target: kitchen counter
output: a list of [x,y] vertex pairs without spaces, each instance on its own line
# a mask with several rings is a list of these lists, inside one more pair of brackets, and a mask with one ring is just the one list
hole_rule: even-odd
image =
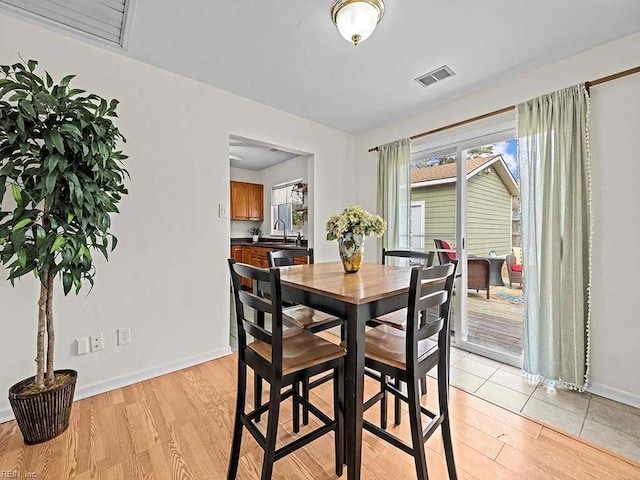
[[286,244],[280,239],[262,238],[257,242],[253,242],[251,238],[231,238],[231,246],[251,246],[280,249],[308,248],[308,240],[302,240],[302,246],[295,245],[295,237],[287,240]]

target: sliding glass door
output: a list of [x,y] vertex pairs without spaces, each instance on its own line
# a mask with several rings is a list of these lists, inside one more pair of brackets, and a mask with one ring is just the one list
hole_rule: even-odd
[[495,134],[459,142],[444,148],[417,148],[412,154],[412,245],[426,251],[436,250],[436,262],[445,262],[452,258],[457,259],[460,276],[457,282],[452,312],[453,341],[458,347],[507,363],[519,365],[522,351],[522,286],[517,284],[510,287],[506,258],[519,248],[518,226],[519,197],[514,135],[512,129]]

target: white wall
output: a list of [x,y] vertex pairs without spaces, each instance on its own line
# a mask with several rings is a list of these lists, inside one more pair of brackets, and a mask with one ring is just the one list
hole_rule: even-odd
[[[3,64],[33,57],[57,79],[69,73],[79,74],[73,85],[121,102],[118,125],[128,140],[125,149],[130,158],[126,165],[131,174],[130,195],[121,203],[121,214],[114,218],[113,231],[121,240],[109,263],[98,262],[95,288],[91,294],[64,298],[58,287],[55,309],[57,321],[57,367],[78,369],[80,396],[228,353],[229,298],[226,260],[229,254],[229,220],[217,218],[217,203],[229,204],[229,182],[228,143],[230,133],[315,154],[315,170],[311,174],[317,189],[314,207],[321,222],[354,200],[344,178],[333,173],[344,164],[353,164],[355,137],[130,59],[118,53],[93,46],[0,14],[0,58]],[[34,373],[37,283],[26,277],[13,289],[8,282],[0,282],[0,328],[3,336],[0,351],[0,392],[6,392],[13,383]],[[99,332],[104,332],[104,351],[78,357],[73,354],[73,339]],[[116,348],[116,327],[132,326],[132,345]],[[334,258],[334,244],[324,241],[315,246],[318,260]],[[6,394],[0,394],[0,421],[10,416]]]
[[[594,230],[593,243],[592,328],[591,360],[594,392],[640,406],[640,378],[636,370],[640,362],[640,350],[637,346],[640,331],[635,294],[640,264],[640,223],[638,219],[640,164],[637,160],[636,138],[640,129],[640,74],[592,88],[591,129]],[[433,108],[420,114],[356,137],[357,168],[361,181],[357,201],[366,208],[376,210],[376,170],[370,166],[376,165],[377,153],[367,153],[369,148],[521,102],[539,95],[640,65],[640,34],[635,34],[502,83],[494,88],[484,90]],[[466,131],[500,122],[513,114],[465,127]],[[461,132],[451,131],[440,136],[444,140],[448,136],[458,136]]]

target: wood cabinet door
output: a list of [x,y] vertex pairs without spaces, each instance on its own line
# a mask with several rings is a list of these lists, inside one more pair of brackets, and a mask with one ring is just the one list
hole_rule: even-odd
[[249,220],[263,221],[264,217],[264,189],[263,185],[259,184],[248,184],[248,214]]
[[232,246],[231,249],[231,257],[239,263],[244,263],[244,256],[243,247],[241,246]]
[[231,203],[230,201],[231,209],[231,220],[249,220],[248,210],[249,212],[249,183],[231,181]]

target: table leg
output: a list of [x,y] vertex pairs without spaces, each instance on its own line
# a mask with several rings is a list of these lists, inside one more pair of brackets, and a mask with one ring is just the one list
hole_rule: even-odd
[[347,352],[345,370],[346,435],[347,455],[347,480],[359,480],[361,476],[361,464],[362,442],[364,379],[364,369],[365,325],[367,320],[365,307],[349,304],[347,314]]

